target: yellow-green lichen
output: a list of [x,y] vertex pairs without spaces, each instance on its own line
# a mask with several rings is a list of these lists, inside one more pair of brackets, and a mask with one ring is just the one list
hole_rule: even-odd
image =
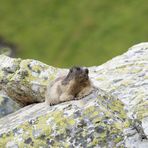
[[87,107],[84,111],[83,114],[86,115],[87,115],[93,112],[94,110],[95,112],[95,107],[93,106],[89,106],[91,107]]
[[[124,117],[125,119],[124,111],[119,111],[116,109],[123,110],[123,104],[118,100],[116,100],[105,95],[96,98],[92,98],[91,101],[90,106],[70,110],[75,106],[71,106],[69,109],[65,108],[62,110],[57,108],[51,112],[46,115],[38,117],[32,121],[26,122],[19,126],[18,125],[18,129],[23,129],[22,137],[24,142],[19,142],[15,136],[16,143],[21,147],[32,147],[45,146],[49,145],[52,147],[70,147],[72,142],[75,146],[75,144],[80,143],[79,147],[94,146],[96,145],[107,146],[107,137],[111,137],[110,141],[113,141],[115,144],[123,140],[123,130],[125,125],[128,126],[127,121],[121,118]],[[10,141],[14,141],[14,137],[6,136]]]

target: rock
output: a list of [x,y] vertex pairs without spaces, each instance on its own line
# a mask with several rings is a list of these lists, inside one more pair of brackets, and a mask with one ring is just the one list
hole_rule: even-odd
[[7,56],[11,56],[12,54],[12,50],[8,47],[3,47],[1,48],[0,46],[0,54],[3,54]]
[[1,93],[0,94],[0,118],[14,112],[19,109],[20,109],[19,105],[10,98],[7,96]]
[[16,49],[17,51],[17,46],[15,44],[8,41],[2,37],[0,35],[0,54],[3,54],[11,57],[15,57]]
[[102,65],[98,67],[94,67],[92,68],[93,72],[91,72],[91,76],[94,80],[96,85],[107,91],[113,95],[114,96],[118,97],[125,105],[126,110],[128,111],[127,113],[130,118],[134,118],[139,120],[144,131],[148,138],[148,84],[148,43],[142,43],[132,47],[124,54],[113,59]]
[[45,100],[44,94],[46,89],[47,83],[55,78],[55,77],[64,73],[64,70],[60,70],[60,69],[49,66],[38,61],[32,60],[24,60],[12,58],[2,55],[0,55],[0,63],[2,63],[0,67],[0,88],[4,90],[12,99],[22,106],[25,106],[33,103],[42,102]]
[[[43,103],[31,104],[19,110],[18,111],[0,119],[0,147],[11,145],[15,147],[123,147],[148,148],[148,94],[147,90],[148,86],[147,82],[148,78],[148,43],[143,43],[132,47],[124,54],[115,58],[100,66],[92,67],[89,68],[90,72],[90,77],[98,89],[88,96],[80,100],[66,102],[53,106],[49,106],[44,103],[44,95],[45,89],[48,82],[47,82],[68,71],[61,69],[50,67],[40,62],[33,60],[12,59],[5,56],[0,56],[0,63],[2,63],[0,67],[0,87],[7,92],[9,96],[18,102],[23,106],[35,102],[43,102]],[[24,98],[29,98],[30,102],[26,102]]]
[[105,92],[99,89],[93,92],[92,94],[81,100],[67,102],[53,106],[49,106],[44,103],[40,103],[33,105],[27,106],[12,114],[7,116],[7,119],[3,117],[0,121],[0,136],[1,134],[0,142],[0,146],[6,145],[11,141],[15,142],[19,147],[45,147],[49,146],[54,147],[92,147],[99,146],[104,147],[106,146],[111,147],[120,146],[124,146],[124,134],[123,129],[131,127],[131,124],[123,108],[124,106],[121,101],[109,95]]

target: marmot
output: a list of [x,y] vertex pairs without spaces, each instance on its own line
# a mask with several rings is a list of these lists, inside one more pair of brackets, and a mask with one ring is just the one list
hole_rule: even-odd
[[85,96],[91,93],[93,87],[88,75],[89,71],[87,68],[77,67],[72,67],[69,71],[69,73],[65,76],[57,78],[57,79],[47,86],[47,89],[45,97],[45,102],[50,105],[52,105],[67,101],[80,99]]

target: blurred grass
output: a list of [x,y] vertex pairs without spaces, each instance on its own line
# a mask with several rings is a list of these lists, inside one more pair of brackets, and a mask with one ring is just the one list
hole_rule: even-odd
[[147,17],[148,9],[148,1],[144,0],[139,1],[137,0],[114,0],[110,1],[106,0],[98,1],[100,0],[80,0],[82,1],[74,0],[75,1],[69,0],[26,0],[22,1],[18,0],[0,0],[0,36],[2,36],[8,40],[18,45],[19,49],[17,52],[17,57],[37,59],[54,66],[62,67],[66,67],[74,65],[83,65],[87,66],[98,65],[126,51],[131,46],[140,42],[147,41],[148,37]]

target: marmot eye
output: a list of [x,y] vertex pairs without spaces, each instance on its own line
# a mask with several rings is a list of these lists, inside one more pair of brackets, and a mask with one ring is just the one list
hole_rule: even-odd
[[80,69],[80,67],[75,68],[79,71]]

